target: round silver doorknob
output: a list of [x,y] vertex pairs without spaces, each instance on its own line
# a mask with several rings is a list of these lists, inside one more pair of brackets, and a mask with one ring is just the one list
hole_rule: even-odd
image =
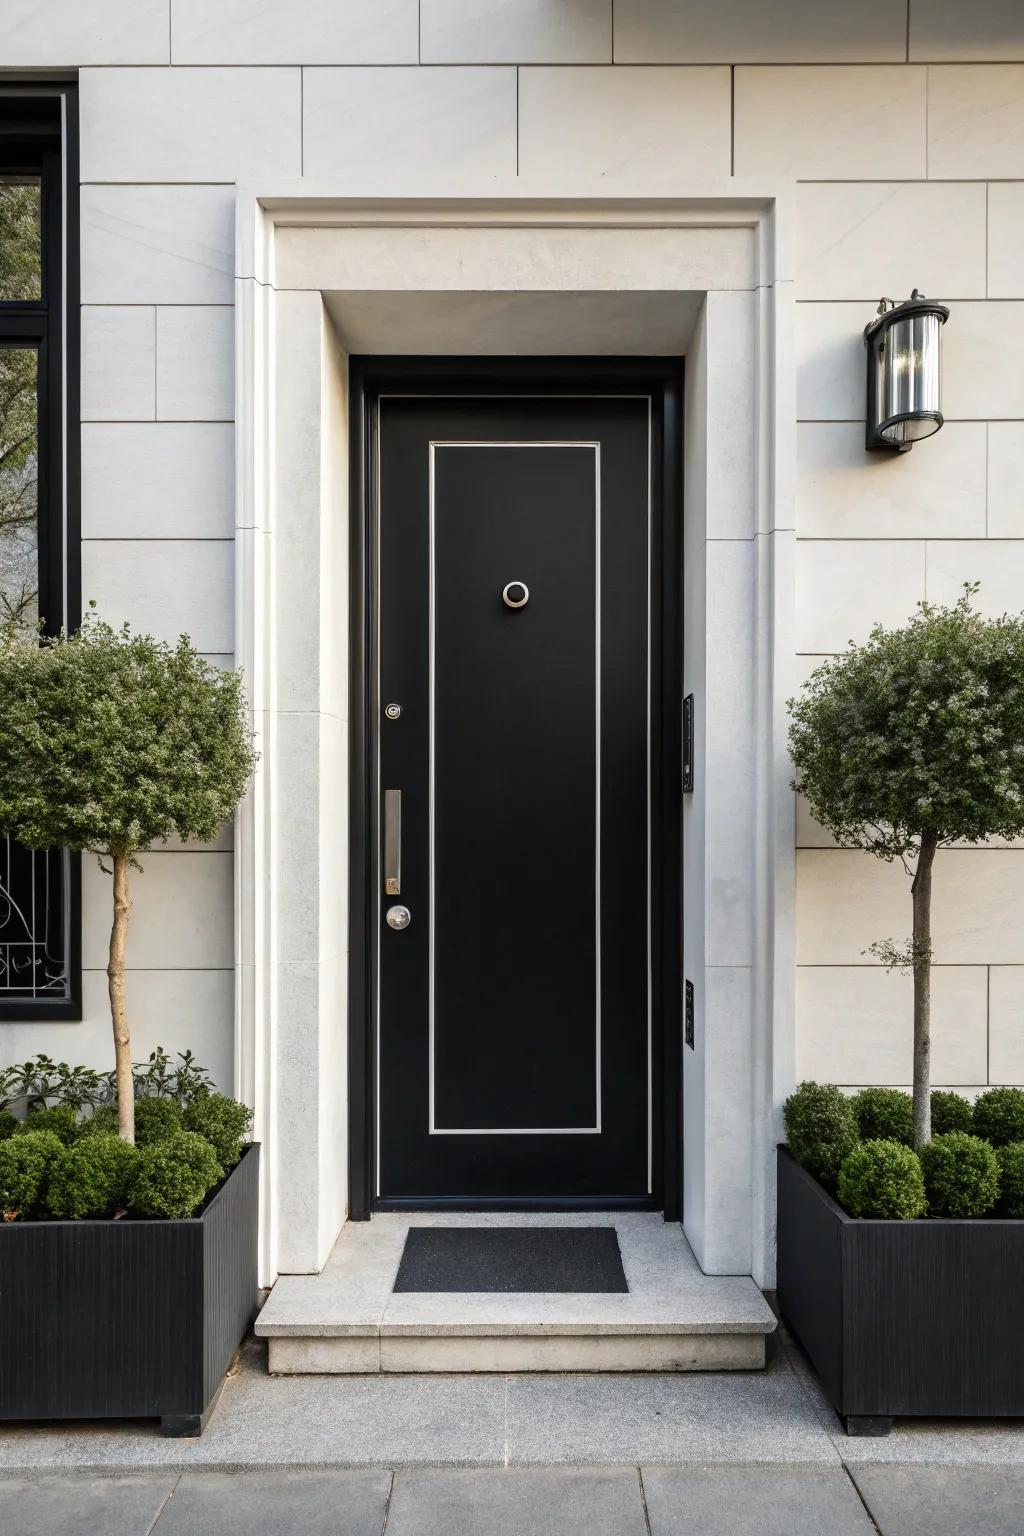
[[506,584],[502,592],[502,599],[506,606],[512,609],[517,609],[525,606],[529,599],[529,590],[525,583],[518,581],[513,581]]
[[411,921],[411,913],[408,907],[404,905],[393,905],[387,909],[385,916],[386,923],[391,929],[400,931],[408,927]]

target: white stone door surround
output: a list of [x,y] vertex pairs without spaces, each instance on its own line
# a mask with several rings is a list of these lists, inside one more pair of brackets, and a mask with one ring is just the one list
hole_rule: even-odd
[[695,1047],[683,1049],[684,1229],[703,1270],[774,1283],[774,1149],[782,1100],[793,1082],[793,800],[785,742],[785,699],[792,690],[794,384],[789,193],[732,180],[635,196],[610,181],[576,188],[489,183],[471,194],[294,183],[238,187],[236,238],[237,556],[236,637],[261,755],[253,787],[240,813],[236,857],[236,1088],[254,1107],[262,1146],[261,1278],[320,1271],[346,1216],[348,1116],[348,449],[346,341],[358,351],[616,353],[684,350],[684,677],[696,700],[697,785],[684,804],[684,971],[695,987]]

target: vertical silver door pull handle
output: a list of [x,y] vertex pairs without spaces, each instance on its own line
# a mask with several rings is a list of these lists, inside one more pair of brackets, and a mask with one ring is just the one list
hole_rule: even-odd
[[402,791],[394,789],[386,789],[384,793],[384,893],[389,896],[398,896],[401,892],[401,817]]

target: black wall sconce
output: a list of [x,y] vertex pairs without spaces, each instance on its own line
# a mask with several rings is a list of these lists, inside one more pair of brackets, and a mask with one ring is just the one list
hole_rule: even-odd
[[884,297],[879,304],[877,318],[866,327],[864,334],[867,351],[867,397],[866,448],[870,451],[906,452],[919,440],[932,435],[944,424],[941,408],[941,329],[950,314],[946,306],[926,299],[915,288],[910,299],[899,304]]

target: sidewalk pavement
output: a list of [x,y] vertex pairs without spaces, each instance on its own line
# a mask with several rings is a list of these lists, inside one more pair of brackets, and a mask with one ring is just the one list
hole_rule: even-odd
[[201,1440],[164,1440],[155,1424],[0,1426],[0,1536],[279,1536],[596,1536],[871,1536],[1021,1536],[1024,1531],[1024,1423],[898,1422],[888,1440],[848,1439],[799,1353],[781,1330],[773,1339],[766,1372],[607,1376],[268,1377],[260,1344],[247,1345]]
[[730,1536],[1018,1536],[1024,1527],[1024,1469],[876,1465],[853,1468],[807,1464],[620,1468],[431,1469],[380,1471],[190,1473],[97,1478],[79,1473],[0,1479],[0,1527],[7,1536]]

